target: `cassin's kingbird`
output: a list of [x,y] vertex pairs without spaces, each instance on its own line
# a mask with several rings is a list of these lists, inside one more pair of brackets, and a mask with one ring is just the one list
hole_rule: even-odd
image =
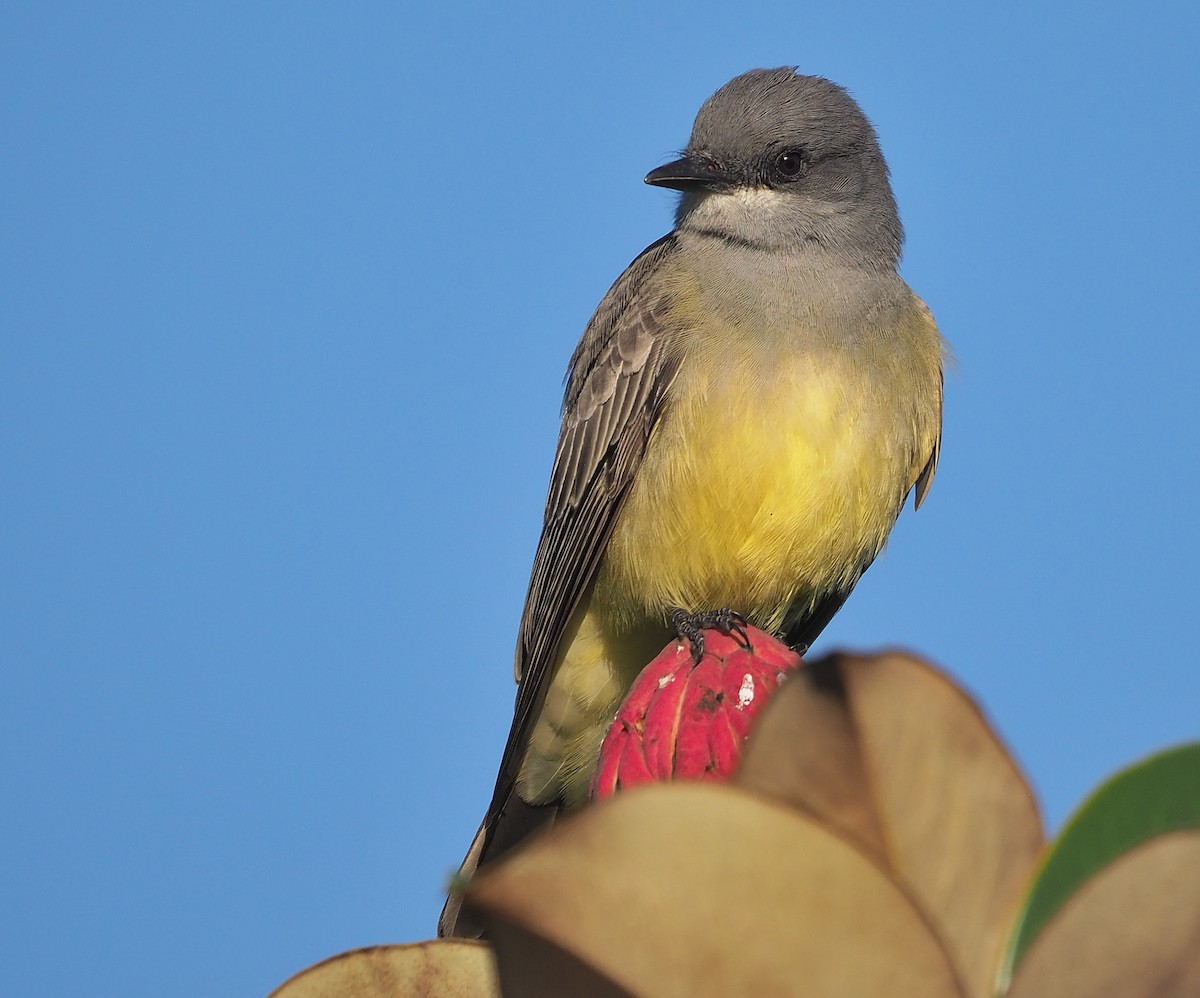
[[[499,856],[537,825],[585,799],[603,735],[632,680],[678,629],[673,610],[700,615],[727,608],[796,645],[809,645],[881,550],[910,490],[919,507],[935,475],[941,427],[943,342],[928,309],[897,274],[903,234],[875,130],[845,89],[788,68],[748,71],[726,84],[702,105],[682,158],[651,171],[645,182],[681,191],[673,230],[638,256],[602,299],[570,361],[557,451],[516,649],[517,702],[491,805],[463,866],[464,875]],[[441,934],[476,934],[451,897],[439,927]]]

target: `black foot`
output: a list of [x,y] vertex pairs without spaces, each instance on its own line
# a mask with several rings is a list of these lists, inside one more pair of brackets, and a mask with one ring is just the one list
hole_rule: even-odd
[[697,613],[691,613],[680,608],[673,608],[670,612],[670,620],[679,638],[689,640],[694,660],[697,664],[704,654],[704,641],[702,631],[706,628],[715,628],[726,634],[736,634],[745,648],[752,651],[752,646],[744,628],[747,622],[743,616],[730,608],[725,608]]

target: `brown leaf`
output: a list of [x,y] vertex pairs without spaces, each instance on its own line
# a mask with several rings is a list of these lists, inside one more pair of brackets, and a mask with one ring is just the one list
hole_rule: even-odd
[[855,847],[803,814],[728,786],[682,783],[635,789],[593,806],[475,879],[465,900],[482,915],[496,944],[504,987],[511,985],[505,964],[521,956],[508,954],[507,923],[573,954],[607,980],[640,996],[817,995],[912,994],[932,998],[963,995],[948,957],[907,896]]
[[435,940],[407,945],[385,945],[353,950],[334,956],[300,972],[271,993],[270,998],[439,998],[500,998],[494,955],[490,947],[480,942],[457,940]]
[[525,998],[631,998],[631,993],[573,954],[515,923],[500,918],[488,922],[495,950],[504,994]]
[[788,804],[815,816],[881,862],[886,863],[887,851],[877,809],[869,787],[853,721],[848,710],[840,677],[826,657],[794,676],[781,687],[752,730],[733,782],[748,790]]
[[813,814],[881,860],[922,906],[947,946],[971,995],[991,995],[996,967],[1010,921],[1044,844],[1036,803],[1022,775],[974,702],[939,671],[911,656],[894,652],[871,656],[830,655],[793,678],[767,708],[752,734],[735,783]]
[[1019,964],[1009,994],[1010,998],[1039,998],[1048,994],[1060,998],[1193,998],[1200,993],[1200,831],[1190,830],[1159,836],[1122,855],[1078,889],[1039,934]]

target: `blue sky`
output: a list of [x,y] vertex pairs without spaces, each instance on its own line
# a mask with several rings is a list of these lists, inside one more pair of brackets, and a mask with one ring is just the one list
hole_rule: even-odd
[[1197,734],[1198,376],[1197,14],[1194,5],[979,5],[613,4],[600,6],[332,4],[95,5],[10,3],[0,17],[2,265],[0,327],[0,963],[11,994],[260,995],[302,966],[348,947],[431,936],[443,886],[481,817],[511,714],[511,648],[538,530],[566,360],[596,301],[631,258],[669,227],[673,200],[640,180],[684,143],[699,102],[731,76],[752,67],[794,64],[849,86],[878,126],[908,233],[903,274],[932,307],[959,360],[947,387],[943,463],[926,507],[902,517],[891,544],[822,639],[821,648],[908,645],[948,667],[981,701],[1028,771],[1053,825],[1117,765]]

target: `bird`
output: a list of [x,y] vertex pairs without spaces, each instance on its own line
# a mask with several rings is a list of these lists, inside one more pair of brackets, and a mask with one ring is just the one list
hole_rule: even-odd
[[[638,671],[676,635],[699,639],[701,627],[748,622],[803,649],[811,645],[882,549],[910,493],[919,508],[934,479],[940,453],[945,343],[928,308],[897,273],[904,235],[876,130],[847,89],[791,66],[746,71],[703,102],[682,155],[645,176],[647,184],[680,192],[672,230],[638,255],[601,299],[570,360],[544,516],[514,653],[517,699],[490,806],[460,870],[459,885],[563,811],[584,804],[604,732]],[[439,936],[481,933],[453,890],[439,921]]]

